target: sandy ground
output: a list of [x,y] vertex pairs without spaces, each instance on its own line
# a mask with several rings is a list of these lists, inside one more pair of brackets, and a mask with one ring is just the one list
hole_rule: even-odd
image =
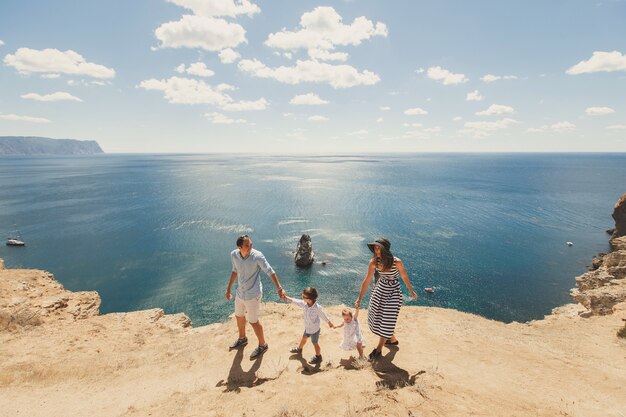
[[[383,349],[383,357],[375,363],[355,360],[356,353],[339,349],[343,330],[323,328],[320,342],[324,359],[319,367],[305,363],[314,352],[311,344],[305,346],[303,358],[287,351],[298,342],[303,329],[302,311],[294,305],[269,303],[263,305],[261,319],[270,348],[258,361],[248,359],[256,343],[252,329],[248,326],[249,346],[233,351],[227,347],[237,336],[234,319],[200,328],[180,327],[180,317],[163,316],[160,310],[96,316],[79,319],[69,318],[63,310],[72,307],[71,299],[68,306],[54,310],[38,325],[20,326],[0,325],[0,416],[9,416],[357,416],[527,416],[626,417],[626,340],[616,337],[626,318],[626,303],[620,304],[613,315],[582,318],[576,312],[582,307],[568,304],[557,313],[535,322],[505,324],[453,310],[421,307],[403,307],[397,329],[399,347]],[[25,301],[15,295],[28,290],[31,303],[46,295],[32,289],[35,282],[43,288],[55,282],[36,270],[0,270],[0,303],[6,313]],[[339,324],[342,305],[324,308],[332,319]],[[364,327],[369,353],[376,338]],[[366,311],[360,312],[364,324]]]

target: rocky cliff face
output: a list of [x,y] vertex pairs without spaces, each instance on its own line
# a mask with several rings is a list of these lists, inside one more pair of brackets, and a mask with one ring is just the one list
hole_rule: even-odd
[[104,153],[96,141],[84,141],[68,139],[54,139],[39,137],[20,137],[6,136],[0,138],[0,155],[91,155]]
[[[6,270],[0,259],[0,330],[18,331],[25,328],[51,323],[63,324],[98,316],[101,302],[100,296],[94,291],[72,292],[67,290],[57,281],[51,273],[39,270],[17,269]],[[148,317],[148,321],[161,324],[171,328],[181,328],[191,326],[191,321],[185,314],[165,315],[162,309],[154,309],[142,312],[128,313],[140,317]]]
[[626,300],[626,193],[615,204],[613,215],[615,222],[615,230],[609,242],[613,252],[594,258],[592,270],[576,278],[576,288],[572,289],[571,294],[574,300],[587,308],[586,315],[603,315],[612,314],[616,305]]

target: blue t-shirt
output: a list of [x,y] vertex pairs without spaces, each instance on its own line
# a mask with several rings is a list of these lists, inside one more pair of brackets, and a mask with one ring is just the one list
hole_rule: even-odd
[[231,253],[232,269],[237,275],[238,284],[236,294],[240,299],[247,300],[253,299],[262,294],[262,284],[260,278],[260,271],[262,270],[269,276],[274,275],[274,271],[262,253],[258,250],[252,249],[249,255],[245,258],[242,257],[239,249],[235,249]]

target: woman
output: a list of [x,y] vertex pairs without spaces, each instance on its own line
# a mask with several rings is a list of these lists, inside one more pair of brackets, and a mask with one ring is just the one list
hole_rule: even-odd
[[393,341],[397,318],[402,304],[402,296],[400,288],[399,279],[401,277],[414,300],[418,299],[417,295],[413,289],[401,260],[393,256],[390,250],[391,243],[386,238],[380,238],[367,245],[374,255],[369,262],[367,274],[362,283],[360,293],[355,303],[355,308],[359,307],[363,296],[370,284],[371,280],[375,273],[379,273],[379,278],[371,294],[368,313],[368,325],[371,331],[379,337],[378,344],[370,354],[369,359],[374,360],[381,356],[382,348],[387,339],[397,345],[397,340]]

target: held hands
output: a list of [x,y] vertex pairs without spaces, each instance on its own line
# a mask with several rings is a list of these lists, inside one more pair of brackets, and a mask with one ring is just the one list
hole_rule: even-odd
[[357,298],[357,299],[354,304],[355,309],[359,309],[360,307],[361,298]]
[[286,298],[286,294],[283,288],[282,287],[278,287],[277,292],[278,296],[283,300],[287,299]]
[[417,300],[418,298],[418,296],[416,292],[412,289],[410,290],[411,298],[412,296],[413,300]]
[[328,324],[330,328],[334,329],[337,327],[330,321],[329,320]]
[[230,290],[226,290],[225,292],[225,296],[228,301],[230,301],[232,298],[232,294],[231,296]]

